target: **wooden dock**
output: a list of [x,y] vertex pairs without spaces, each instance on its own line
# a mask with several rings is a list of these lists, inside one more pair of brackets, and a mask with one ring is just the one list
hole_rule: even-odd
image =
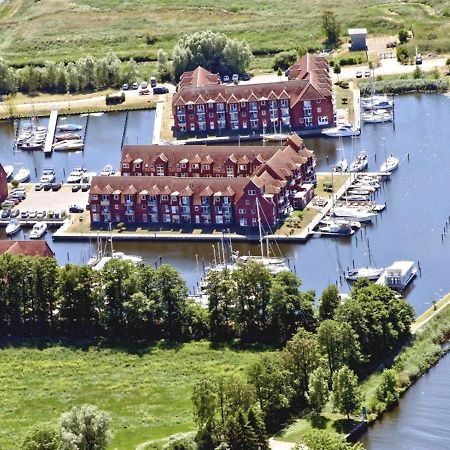
[[58,110],[56,109],[52,109],[51,111],[47,132],[44,148],[44,154],[49,154],[53,151],[52,147],[54,139],[56,128],[57,121],[58,117]]

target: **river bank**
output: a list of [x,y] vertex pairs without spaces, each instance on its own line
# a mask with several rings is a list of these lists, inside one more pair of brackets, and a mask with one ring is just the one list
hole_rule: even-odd
[[[303,435],[313,428],[324,428],[331,431],[345,434],[349,440],[356,440],[368,429],[383,417],[385,413],[401,405],[402,398],[420,377],[429,371],[448,352],[449,348],[443,345],[448,339],[450,332],[450,294],[448,294],[415,320],[411,326],[412,340],[374,373],[361,383],[361,387],[364,400],[363,404],[367,409],[367,421],[348,420],[332,411],[331,404],[328,404],[321,416],[313,416],[300,419],[283,430],[277,438],[282,441],[289,442],[301,442]],[[397,375],[398,383],[397,388],[400,398],[399,402],[389,406],[376,399],[376,392],[381,380],[381,375],[386,368],[393,368]]]

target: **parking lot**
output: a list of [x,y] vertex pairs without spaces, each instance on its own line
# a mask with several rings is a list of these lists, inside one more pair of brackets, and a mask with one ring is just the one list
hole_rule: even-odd
[[75,205],[79,206],[85,209],[88,202],[88,192],[83,192],[80,190],[76,192],[72,192],[72,185],[65,184],[57,191],[48,190],[50,191],[35,191],[33,183],[26,186],[26,198],[14,207],[21,212],[24,211],[51,211],[61,213],[61,211],[67,211],[70,206]]

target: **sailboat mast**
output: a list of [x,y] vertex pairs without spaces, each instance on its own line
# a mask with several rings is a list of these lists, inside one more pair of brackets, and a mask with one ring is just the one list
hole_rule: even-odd
[[260,213],[259,208],[259,199],[256,199],[257,213],[258,226],[260,239],[261,256],[263,257],[264,256],[264,252],[262,236],[262,229]]

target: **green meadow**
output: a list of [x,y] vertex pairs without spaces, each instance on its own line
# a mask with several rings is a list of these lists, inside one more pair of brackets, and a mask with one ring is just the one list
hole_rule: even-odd
[[113,439],[109,448],[124,450],[133,449],[142,444],[141,448],[151,448],[162,443],[171,434],[195,430],[191,402],[192,387],[196,380],[208,373],[241,373],[244,377],[247,366],[257,357],[257,352],[237,351],[225,348],[218,350],[211,349],[208,342],[196,342],[170,348],[160,344],[135,353],[117,349],[102,349],[95,347],[80,349],[56,346],[41,349],[31,348],[5,348],[0,350],[0,449],[18,449],[21,438],[30,426],[40,421],[57,421],[60,414],[75,405],[91,403],[111,414]]

